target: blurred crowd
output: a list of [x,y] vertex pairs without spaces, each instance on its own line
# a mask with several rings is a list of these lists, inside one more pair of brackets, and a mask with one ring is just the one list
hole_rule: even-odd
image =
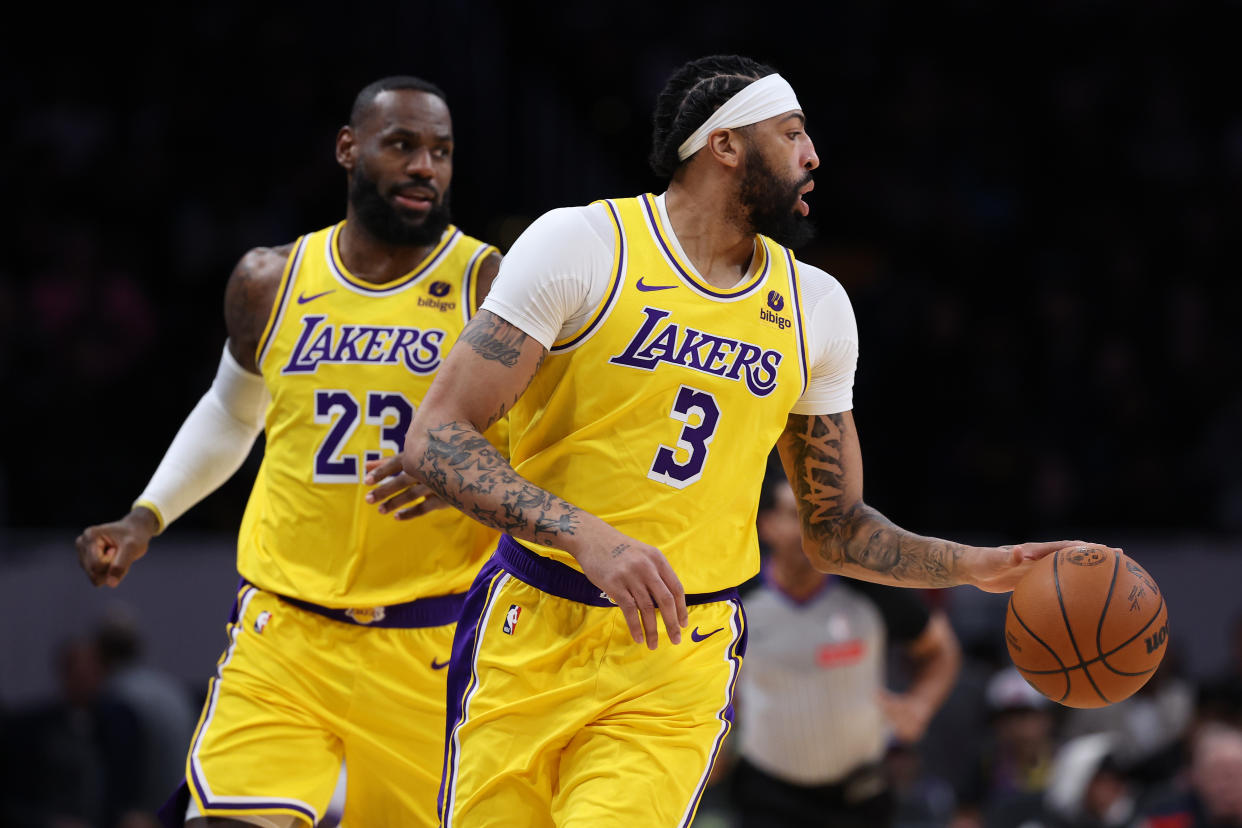
[[[780,20],[740,18],[741,3],[619,15],[589,4],[552,3],[539,16],[546,24],[514,39],[528,13],[522,4],[378,5],[365,32],[340,29],[332,15],[230,3],[152,10],[146,26],[179,36],[98,39],[90,14],[58,25],[55,45],[5,53],[7,184],[16,232],[0,270],[0,379],[39,404],[6,409],[7,431],[30,437],[7,447],[0,475],[0,525],[83,525],[127,506],[211,376],[223,336],[221,289],[234,263],[251,245],[284,243],[340,218],[344,178],[332,160],[332,141],[358,87],[383,73],[422,73],[448,90],[458,139],[454,208],[465,230],[506,247],[531,218],[553,207],[660,187],[645,167],[653,96],[668,71],[692,54],[739,50],[773,62],[797,86],[822,162],[811,202],[820,237],[800,255],[838,276],[853,297],[862,335],[856,406],[874,504],[910,527],[941,534],[965,528],[1032,535],[1095,527],[1228,532],[1242,528],[1242,331],[1230,319],[1242,296],[1229,249],[1242,212],[1242,108],[1214,82],[1232,73],[1230,38],[1242,16],[1237,3],[1046,3],[1017,14],[961,0],[911,6],[884,2],[817,4],[800,12],[813,48],[804,48]],[[200,528],[234,528],[248,487],[242,480],[186,519]],[[109,486],[64,471],[72,457],[105,471]]]
[[[897,806],[895,828],[1239,828],[1242,824],[1242,617],[1238,615],[1231,635],[1232,650],[1216,675],[1194,680],[1182,668],[1174,641],[1155,676],[1131,698],[1100,709],[1072,709],[1053,704],[1030,687],[996,646],[995,636],[977,640],[958,625],[965,658],[953,691],[918,744],[892,744],[883,763]],[[142,636],[126,612],[113,610],[94,628],[63,642],[52,666],[59,680],[59,697],[19,708],[0,709],[0,824],[12,828],[155,828],[155,812],[182,777],[185,753],[207,685],[176,682],[144,656]],[[695,824],[704,828],[729,828],[734,820],[725,779],[707,792]],[[894,657],[888,683],[898,688],[903,680],[903,663]]]

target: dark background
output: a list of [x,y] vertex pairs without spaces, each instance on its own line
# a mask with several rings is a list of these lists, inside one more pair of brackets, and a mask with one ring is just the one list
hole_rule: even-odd
[[[929,533],[986,531],[1014,540],[1076,533],[1106,542],[1133,531],[1227,535],[1242,529],[1242,337],[1234,321],[1242,299],[1234,253],[1242,211],[1242,125],[1236,47],[1242,8],[1237,2],[1046,2],[1016,15],[984,2],[657,5],[568,3],[521,4],[496,2],[259,5],[228,2],[127,17],[117,8],[36,8],[3,36],[4,188],[9,238],[0,268],[0,382],[6,390],[0,526],[66,530],[121,516],[144,486],[175,431],[213,377],[223,340],[222,289],[235,261],[251,246],[283,243],[338,220],[344,213],[344,176],[333,160],[333,139],[361,85],[386,74],[413,73],[435,81],[449,93],[458,141],[453,197],[458,224],[505,249],[530,219],[554,207],[663,188],[646,167],[651,107],[666,76],[686,59],[716,52],[742,52],[775,65],[796,87],[822,162],[810,201],[820,238],[799,255],[841,279],[854,301],[862,344],[855,399],[871,502],[907,528]],[[178,522],[187,531],[236,529],[259,452],[238,476]]]

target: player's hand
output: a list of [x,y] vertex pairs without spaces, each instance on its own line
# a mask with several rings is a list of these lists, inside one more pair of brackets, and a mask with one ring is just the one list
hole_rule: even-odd
[[132,565],[147,552],[150,539],[158,533],[158,521],[151,511],[143,507],[137,507],[122,519],[114,522],[88,527],[75,541],[80,564],[93,584],[115,587],[123,580]]
[[[400,455],[384,459],[367,461],[365,465],[367,473],[365,483],[376,486],[365,497],[367,503],[378,504],[379,513],[387,513],[397,510],[395,516],[396,520],[407,520],[449,506],[425,485],[418,482],[403,470]],[[406,504],[414,504],[404,508],[399,508]]]
[[[1037,542],[983,549],[973,577],[970,582],[984,591],[997,593],[1012,591],[1037,560],[1064,548],[1087,545],[1096,545],[1081,540],[1071,541]],[[1109,547],[1118,555],[1123,554],[1122,550]]]
[[877,695],[877,701],[883,714],[892,727],[895,737],[904,744],[913,744],[922,738],[935,711],[929,703],[920,697],[909,694],[897,694],[881,689]]
[[609,600],[620,607],[635,643],[646,642],[648,648],[654,650],[658,644],[657,610],[662,617],[671,643],[680,644],[682,628],[689,624],[684,589],[666,558],[657,548],[637,541],[617,532],[608,542],[594,545],[575,555],[584,572]]

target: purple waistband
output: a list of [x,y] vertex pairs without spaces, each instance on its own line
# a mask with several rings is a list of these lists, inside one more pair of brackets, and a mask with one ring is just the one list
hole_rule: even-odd
[[[521,580],[543,591],[558,597],[597,607],[609,607],[614,605],[597,586],[578,570],[533,552],[506,535],[502,535],[498,544],[495,557],[506,570]],[[698,605],[739,598],[737,588],[733,587],[713,592],[689,594],[685,595],[687,605]]]
[[273,592],[281,600],[301,609],[338,621],[359,626],[405,629],[437,627],[457,623],[465,599],[465,592],[418,599],[404,603],[380,607],[340,609],[330,608]]

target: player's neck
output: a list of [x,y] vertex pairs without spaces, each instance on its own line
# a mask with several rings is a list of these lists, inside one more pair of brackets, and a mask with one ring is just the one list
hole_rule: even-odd
[[735,200],[733,192],[725,192],[728,183],[721,179],[710,181],[700,180],[676,180],[671,182],[665,196],[665,205],[672,231],[681,247],[699,274],[713,286],[728,288],[737,284],[750,272],[756,252],[756,235],[741,228],[735,217],[728,214],[729,207]]
[[352,275],[364,281],[375,284],[383,284],[399,278],[412,271],[422,263],[434,248],[434,244],[416,246],[391,244],[377,239],[357,220],[349,216],[339,236],[339,251],[344,265]]

